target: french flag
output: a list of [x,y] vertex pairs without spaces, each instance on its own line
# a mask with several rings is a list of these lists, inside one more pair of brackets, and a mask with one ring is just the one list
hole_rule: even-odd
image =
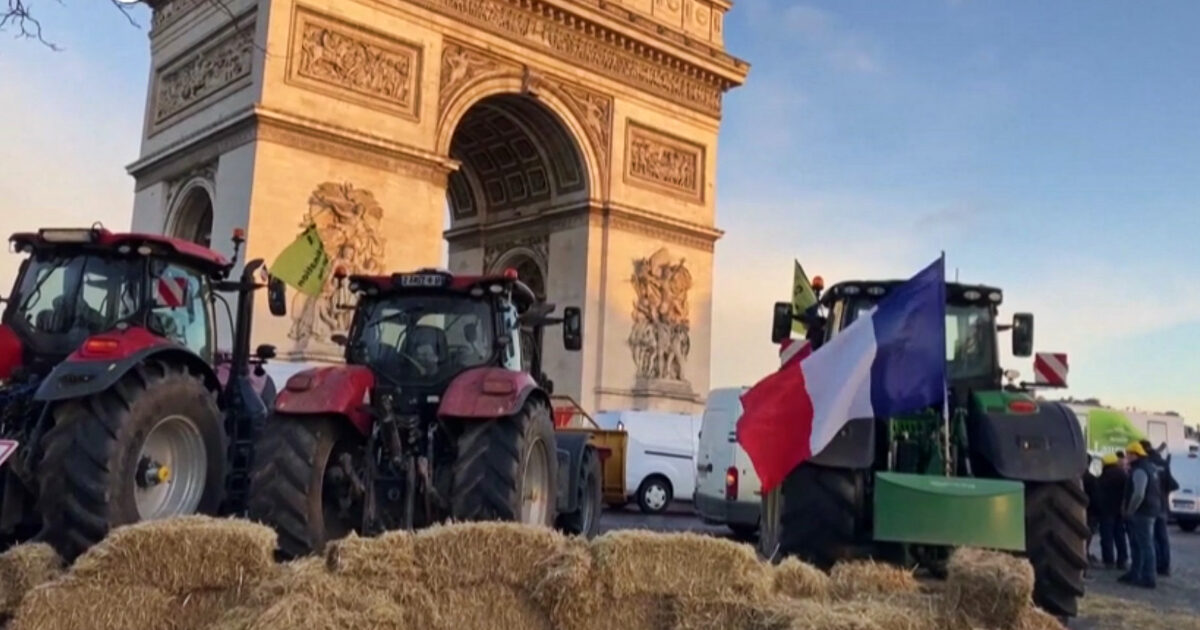
[[760,478],[763,494],[775,489],[794,468],[828,446],[841,429],[852,419],[896,416],[943,403],[946,393],[945,291],[944,257],[932,264],[885,296],[871,312],[862,315],[810,355],[797,362],[786,362],[780,370],[763,379],[741,397],[744,412],[737,425],[737,439],[748,454]]

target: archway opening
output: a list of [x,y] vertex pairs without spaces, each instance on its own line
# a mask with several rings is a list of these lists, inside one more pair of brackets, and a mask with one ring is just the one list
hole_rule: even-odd
[[486,227],[585,201],[588,195],[588,178],[585,160],[571,132],[557,115],[532,97],[514,94],[505,94],[484,98],[470,108],[458,123],[451,140],[450,157],[460,162],[461,168],[450,175],[446,195],[451,210],[449,240],[453,241],[453,232],[472,225]]
[[171,229],[171,236],[194,242],[205,247],[211,247],[211,239],[213,223],[213,204],[208,192],[200,186],[194,186],[187,193],[176,209]]

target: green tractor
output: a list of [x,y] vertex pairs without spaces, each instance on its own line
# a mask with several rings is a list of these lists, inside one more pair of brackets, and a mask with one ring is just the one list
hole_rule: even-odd
[[[764,530],[759,547],[769,557],[794,555],[825,569],[840,560],[871,558],[928,570],[936,576],[944,575],[946,560],[954,546],[974,546],[1026,554],[1036,571],[1035,603],[1058,617],[1074,616],[1083,591],[1088,529],[1082,480],[1088,461],[1082,428],[1070,410],[1062,404],[1040,401],[1022,386],[1006,385],[999,361],[998,332],[1011,331],[1012,353],[1019,357],[1032,356],[1033,315],[1015,313],[1011,324],[996,323],[1003,292],[996,288],[948,283],[946,317],[948,398],[946,407],[898,417],[852,419],[827,448],[793,470],[780,487],[764,498]],[[815,350],[873,307],[900,281],[852,281],[834,285],[805,313],[794,313],[789,303],[776,303],[772,337],[776,344],[789,338],[794,320],[805,321]]]

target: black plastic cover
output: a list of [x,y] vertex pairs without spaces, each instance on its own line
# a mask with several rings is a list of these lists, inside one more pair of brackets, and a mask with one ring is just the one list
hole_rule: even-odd
[[1086,446],[1081,425],[1071,410],[1060,403],[1040,401],[1037,413],[1025,415],[986,412],[974,405],[968,423],[968,431],[973,455],[984,460],[1000,477],[1013,480],[1036,482],[1056,482],[1080,478],[1087,467]]
[[855,469],[872,468],[875,458],[875,420],[871,418],[851,420],[824,450],[812,457],[809,462],[823,466],[834,468],[850,468]]

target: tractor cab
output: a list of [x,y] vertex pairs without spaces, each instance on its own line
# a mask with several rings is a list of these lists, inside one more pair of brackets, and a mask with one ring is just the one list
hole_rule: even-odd
[[22,263],[12,292],[7,298],[0,335],[5,353],[0,359],[0,379],[10,377],[18,365],[35,374],[44,374],[81,347],[90,337],[108,331],[139,327],[185,346],[201,357],[212,359],[215,344],[212,307],[208,300],[211,283],[224,279],[232,265],[220,254],[186,241],[147,234],[118,234],[99,227],[87,229],[42,229],[35,233],[15,233],[10,239],[11,248],[28,256]]
[[399,273],[388,276],[350,276],[348,289],[360,298],[349,334],[334,340],[345,345],[347,363],[370,367],[387,384],[414,394],[443,392],[459,374],[477,367],[498,367],[515,372],[530,372],[544,387],[546,379],[540,370],[540,348],[523,346],[522,329],[563,323],[563,344],[567,350],[578,350],[581,344],[580,310],[567,307],[561,320],[548,317],[555,307],[538,301],[529,287],[519,280],[513,269],[497,275],[453,275],[445,271],[425,269],[412,273]]

